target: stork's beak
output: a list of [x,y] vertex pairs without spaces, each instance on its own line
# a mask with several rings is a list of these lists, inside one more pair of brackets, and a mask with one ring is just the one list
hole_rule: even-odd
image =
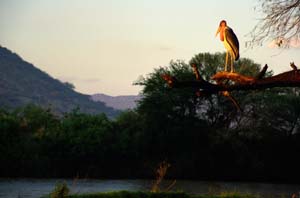
[[221,26],[219,26],[215,35],[216,38],[219,33],[221,29]]

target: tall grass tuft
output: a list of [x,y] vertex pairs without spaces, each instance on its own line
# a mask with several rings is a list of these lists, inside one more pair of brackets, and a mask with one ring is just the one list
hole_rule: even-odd
[[176,181],[177,180],[175,180],[164,189],[162,190],[160,189],[160,185],[162,182],[166,174],[168,169],[171,165],[168,162],[164,161],[160,163],[156,171],[156,179],[153,184],[151,188],[151,192],[158,192],[162,191],[167,192],[175,185]]
[[68,196],[70,191],[66,183],[67,182],[62,182],[64,183],[58,183],[56,184],[54,189],[50,194],[50,198],[64,198]]

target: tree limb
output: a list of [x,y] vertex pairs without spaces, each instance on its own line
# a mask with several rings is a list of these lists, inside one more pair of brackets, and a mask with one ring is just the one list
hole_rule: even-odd
[[[300,70],[292,63],[293,70],[286,72],[284,72],[274,76],[263,78],[264,75],[267,69],[267,64],[255,78],[235,73],[223,72],[216,73],[212,78],[212,80],[216,80],[217,84],[209,82],[205,80],[199,75],[198,80],[184,81],[178,81],[175,77],[168,75],[162,75],[163,79],[166,80],[169,86],[175,88],[180,88],[187,87],[198,88],[202,92],[212,94],[216,94],[220,92],[228,91],[228,92],[232,91],[243,90],[259,90],[276,87],[300,87]],[[226,80],[226,81],[230,80],[234,83],[226,84],[222,83]],[[199,73],[198,69],[196,68],[198,72]]]

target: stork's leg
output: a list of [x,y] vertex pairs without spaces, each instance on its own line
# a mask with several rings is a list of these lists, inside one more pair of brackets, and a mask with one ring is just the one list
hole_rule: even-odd
[[233,61],[234,63],[233,56],[231,53],[231,72],[232,74],[234,72]]
[[230,54],[231,68],[231,73],[235,72],[234,71],[233,62],[234,62],[234,58],[232,57],[234,57],[232,51]]
[[225,64],[225,71],[227,72],[228,58],[228,51],[226,51],[226,55]]

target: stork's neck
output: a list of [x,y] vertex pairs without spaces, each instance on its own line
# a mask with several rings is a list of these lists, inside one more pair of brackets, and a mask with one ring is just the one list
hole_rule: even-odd
[[223,41],[224,41],[226,35],[225,34],[225,30],[229,28],[230,27],[226,26],[224,28],[223,26],[220,32],[220,40]]
[[221,31],[220,34],[220,40],[223,41],[224,41],[224,31]]

